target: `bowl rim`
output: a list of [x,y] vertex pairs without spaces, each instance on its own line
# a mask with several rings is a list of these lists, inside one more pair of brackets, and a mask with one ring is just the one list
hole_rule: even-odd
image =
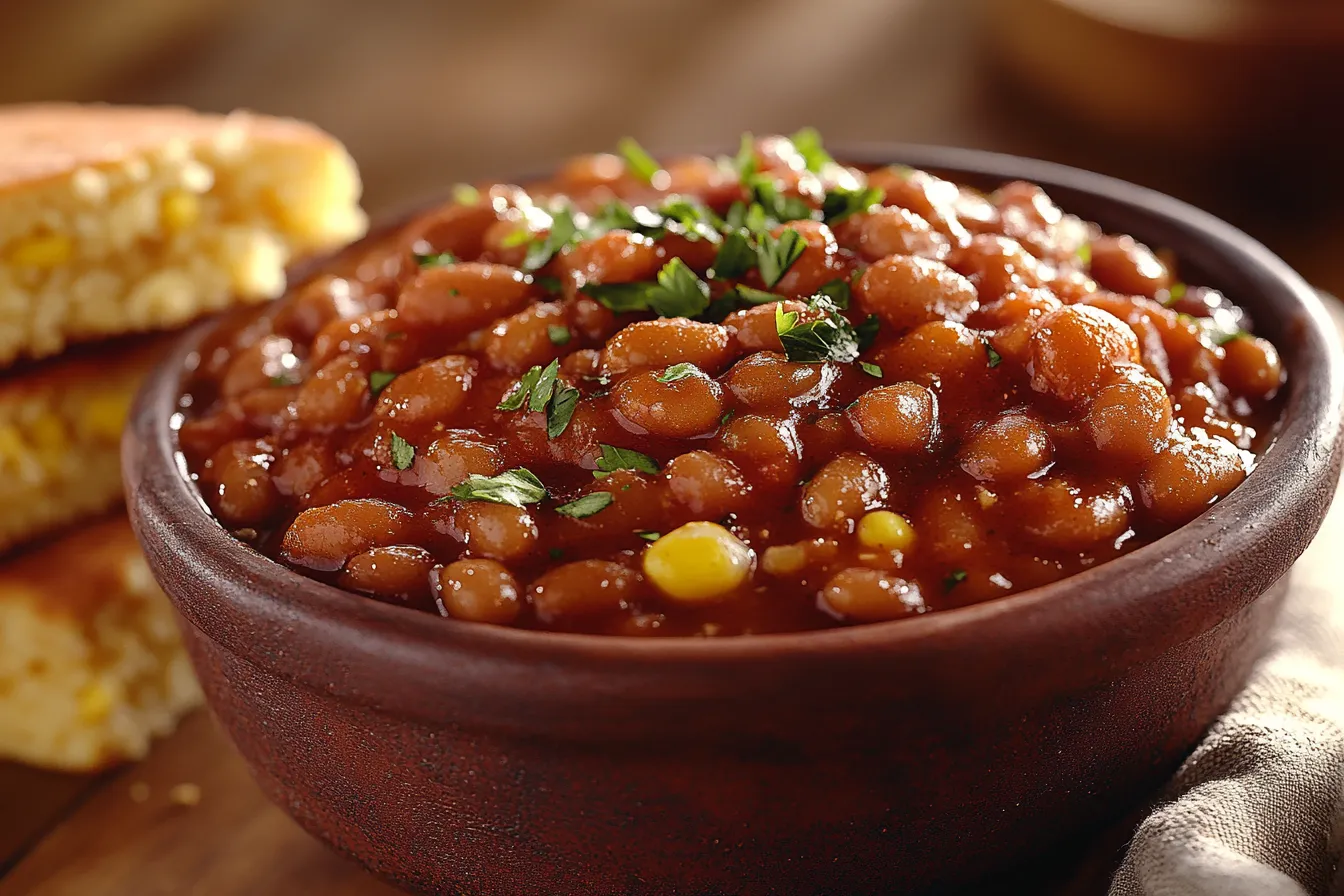
[[[577,657],[589,662],[655,664],[750,663],[787,654],[819,657],[842,652],[887,652],[944,635],[991,627],[1006,616],[1033,630],[1049,629],[1081,601],[1089,601],[1091,613],[1105,613],[1172,586],[1162,576],[1173,555],[1184,557],[1181,580],[1217,577],[1224,549],[1237,550],[1285,527],[1297,534],[1291,563],[1312,539],[1324,513],[1303,520],[1300,510],[1325,488],[1328,495],[1340,468],[1341,409],[1344,404],[1344,358],[1333,321],[1314,290],[1271,250],[1223,220],[1173,197],[1112,177],[1054,163],[978,150],[917,144],[865,143],[833,148],[834,156],[856,165],[904,164],[965,179],[1032,181],[1051,193],[1074,192],[1194,237],[1210,257],[1233,260],[1257,281],[1253,293],[1277,292],[1302,310],[1295,372],[1276,438],[1246,481],[1196,519],[1151,544],[1053,583],[973,604],[904,619],[828,629],[719,638],[677,637],[662,638],[553,632],[462,622],[378,601],[307,578],[234,539],[211,517],[176,448],[175,428],[181,384],[200,343],[216,322],[204,321],[185,333],[139,391],[122,450],[128,503],[142,541],[163,535],[154,525],[174,524],[173,544],[192,562],[245,586],[230,600],[246,602],[248,612],[287,627],[312,623],[355,648],[350,622],[362,630],[358,638],[382,638],[382,646],[460,649],[560,662]],[[144,510],[142,502],[194,516],[168,521]],[[1277,500],[1264,502],[1251,483],[1272,481]],[[148,494],[139,486],[143,478],[169,484],[162,494]],[[152,464],[172,475],[143,477]]]

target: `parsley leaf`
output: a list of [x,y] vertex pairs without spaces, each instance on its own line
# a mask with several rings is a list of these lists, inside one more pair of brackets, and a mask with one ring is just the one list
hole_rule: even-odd
[[368,378],[371,397],[375,398],[398,376],[395,372],[383,370],[377,370],[370,373]]
[[1085,266],[1090,266],[1092,258],[1092,248],[1090,244],[1084,243],[1076,250],[1075,254],[1079,261]]
[[860,353],[859,336],[854,327],[824,298],[814,298],[809,305],[809,310],[822,312],[820,317],[800,324],[800,313],[795,311],[785,312],[782,305],[776,305],[776,328],[788,360],[803,363],[823,363],[828,362],[847,363],[855,361]]
[[414,258],[419,268],[438,267],[455,264],[459,261],[454,254],[450,252],[439,252],[441,253],[421,254],[416,254]]
[[621,313],[649,310],[651,296],[659,288],[656,283],[644,281],[606,284],[587,284],[580,291],[614,312]]
[[655,239],[663,235],[665,231],[665,221],[662,216],[643,206],[632,207],[618,199],[613,199],[602,206],[592,217],[586,236],[591,238],[613,230],[625,230]]
[[966,580],[968,575],[966,571],[961,569],[955,569],[944,578],[943,582],[944,590],[948,592],[952,591],[957,585]]
[[539,366],[534,366],[522,375],[513,390],[506,394],[497,406],[497,410],[508,411],[515,411],[521,409],[539,382],[543,369]]
[[454,201],[462,205],[476,205],[480,200],[481,196],[480,192],[475,186],[465,183],[459,183],[452,186],[451,194]]
[[641,531],[637,533],[638,537],[647,542],[655,542],[661,537],[661,533],[654,531]]
[[525,468],[519,467],[492,477],[487,477],[477,474],[472,475],[451,490],[450,496],[466,501],[476,500],[499,504],[505,504],[521,508],[528,504],[541,502],[546,496],[545,487],[535,475]]
[[679,257],[674,257],[658,272],[657,281],[663,292],[650,297],[650,307],[662,317],[693,317],[706,309],[709,303],[709,288]]
[[690,242],[703,238],[715,243],[720,239],[719,230],[724,224],[711,209],[693,197],[676,196],[670,198],[654,213],[662,218],[663,227],[685,236]]
[[556,512],[562,515],[578,519],[589,517],[599,512],[612,504],[615,498],[608,492],[599,491],[588,494],[568,503],[555,507]]
[[836,279],[825,284],[818,290],[818,294],[827,297],[838,310],[845,310],[849,308],[851,301],[851,285],[844,280]]
[[823,217],[828,224],[834,224],[856,213],[866,211],[872,206],[880,203],[885,198],[885,193],[881,188],[868,186],[851,190],[839,187],[827,191],[822,204]]
[[[795,196],[787,196],[781,193],[774,178],[768,174],[752,175],[745,184],[751,192],[755,204],[760,206],[764,213],[781,223],[793,220],[809,219],[813,218],[813,210],[802,198]],[[747,227],[754,230],[763,229],[750,227],[750,209],[748,209]]]
[[541,372],[531,392],[528,402],[528,410],[532,412],[542,412],[550,401],[555,389],[558,374],[559,360],[554,358]]
[[747,273],[756,263],[756,253],[747,237],[739,230],[733,230],[724,237],[712,266],[712,274],[715,279],[736,279]]
[[869,362],[859,362],[860,368],[867,374],[873,377],[881,379],[883,376],[883,372],[879,365]]
[[880,329],[880,321],[876,314],[870,314],[866,319],[855,327],[860,352],[866,351],[875,341]]
[[572,387],[562,384],[556,390],[550,405],[547,410],[547,434],[549,439],[558,438],[568,426],[571,420],[580,395],[579,391]]
[[626,469],[649,474],[657,474],[660,469],[657,461],[645,454],[629,449],[625,449],[606,444],[600,444],[601,454],[596,463],[597,469],[594,473],[594,478],[601,479],[618,470]]
[[671,383],[700,374],[700,370],[694,363],[682,362],[670,366],[661,374],[656,377],[657,381],[661,383]]
[[774,287],[788,270],[804,252],[807,243],[795,229],[786,229],[776,238],[767,233],[762,233],[757,251],[757,259],[762,279],[767,287]]
[[560,292],[562,288],[562,284],[559,278],[551,276],[538,276],[533,278],[533,282],[545,292],[551,294]]
[[567,344],[571,341],[572,335],[568,327],[561,325],[549,325],[547,328],[548,337],[551,343],[558,346],[562,346]]
[[532,233],[525,225],[503,236],[500,241],[501,248],[511,248],[523,245],[532,239]]
[[792,135],[790,139],[794,147],[802,157],[808,170],[814,173],[821,172],[826,166],[834,164],[834,160],[823,147],[821,137],[818,131],[812,127],[805,127]]
[[660,169],[658,162],[636,141],[629,137],[624,137],[619,140],[617,145],[618,151],[625,161],[629,171],[645,183],[651,183],[654,177]]
[[738,284],[725,293],[725,297],[731,298],[734,302],[752,306],[766,304],[783,300],[782,296],[769,292]]
[[393,465],[397,470],[402,471],[409,469],[413,463],[416,451],[413,445],[396,433],[392,431],[390,443],[390,453]]
[[984,345],[987,357],[987,366],[990,368],[995,368],[1001,364],[1003,359],[1001,355],[992,345],[988,340],[984,340]]
[[1168,290],[1168,298],[1162,302],[1164,307],[1170,307],[1181,300],[1186,295],[1188,288],[1186,283],[1178,282],[1171,285]]
[[566,206],[553,211],[551,226],[546,236],[542,239],[534,241],[529,247],[521,267],[525,272],[532,272],[542,268],[550,261],[552,257],[581,235],[574,219],[572,211]]
[[744,182],[756,173],[757,167],[755,152],[755,143],[753,135],[748,132],[744,132],[740,139],[739,149],[733,161],[733,166],[737,172],[740,179]]
[[1234,332],[1224,333],[1216,337],[1215,341],[1218,346],[1224,346],[1233,341],[1245,337],[1252,335],[1247,331],[1238,329]]

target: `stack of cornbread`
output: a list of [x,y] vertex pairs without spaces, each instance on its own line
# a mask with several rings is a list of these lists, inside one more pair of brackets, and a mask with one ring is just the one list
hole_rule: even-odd
[[45,105],[0,108],[0,757],[65,769],[91,769],[144,754],[152,737],[168,732],[200,698],[167,603],[140,556],[122,509],[118,451],[121,431],[134,392],[172,336],[166,332],[233,304],[266,300],[281,293],[288,262],[343,243],[363,232],[357,171],[343,147],[331,137],[303,123],[244,114],[211,117],[184,110]]

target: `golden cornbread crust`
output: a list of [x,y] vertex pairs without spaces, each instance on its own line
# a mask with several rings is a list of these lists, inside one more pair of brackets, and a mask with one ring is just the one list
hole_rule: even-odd
[[62,105],[0,107],[0,365],[57,354],[68,344],[179,326],[198,316],[233,304],[275,297],[284,287],[284,269],[293,259],[348,242],[364,232],[366,220],[358,205],[360,185],[355,165],[339,142],[309,124],[251,114],[206,115],[182,109]]
[[199,704],[201,696],[182,646],[171,606],[153,580],[124,515],[119,513],[74,533],[33,548],[0,566],[0,756],[57,769],[86,771],[145,756],[152,738],[171,732],[182,715]]
[[153,336],[82,349],[58,359],[23,365],[0,381],[0,552],[73,522],[107,512],[121,502],[119,455],[120,434],[132,399],[141,382],[162,353],[170,336]]

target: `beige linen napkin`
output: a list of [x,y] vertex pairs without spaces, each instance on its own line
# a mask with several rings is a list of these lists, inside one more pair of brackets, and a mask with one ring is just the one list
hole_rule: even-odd
[[1110,896],[1344,896],[1344,876],[1339,867],[1344,847],[1344,581],[1340,577],[1344,552],[1344,492],[1342,488],[1318,537],[1294,569],[1291,590],[1266,656],[1258,663],[1247,686],[1180,769],[1159,806],[1139,825],[1110,889]]

